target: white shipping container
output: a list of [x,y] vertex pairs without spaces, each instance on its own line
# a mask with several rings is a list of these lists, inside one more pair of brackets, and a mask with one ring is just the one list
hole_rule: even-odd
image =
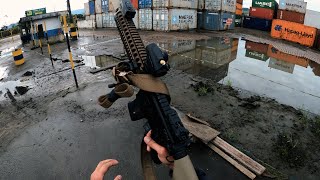
[[120,7],[120,0],[109,0],[109,11],[113,12],[117,11],[115,10]]
[[86,16],[90,15],[89,5],[88,1],[87,3],[84,3],[85,14]]
[[101,14],[102,12],[102,1],[100,0],[95,0],[95,11],[97,14]]
[[85,20],[90,20],[90,15],[86,15],[85,18]]
[[320,12],[314,11],[312,10],[308,10],[307,8],[305,16],[304,25],[314,27],[318,29],[320,29]]
[[268,67],[275,69],[277,69],[282,71],[287,72],[292,74],[294,70],[295,64],[289,63],[284,61],[278,60],[274,58],[270,58]]
[[176,7],[184,8],[197,9],[198,4],[198,0],[153,0],[153,8],[169,8],[167,7],[174,8],[178,8]]
[[219,66],[229,63],[232,61],[231,55],[232,51],[231,48],[230,48],[223,50],[219,50],[208,48],[203,48],[201,51],[201,60],[205,62],[206,63]]
[[169,9],[163,8],[165,9],[154,9],[153,12],[153,29],[159,31],[181,30],[185,30],[194,29],[197,27],[197,12],[196,10],[184,9]]
[[305,14],[306,13],[307,3],[308,2],[304,2],[300,0],[280,0],[279,5],[279,9],[293,11]]
[[219,11],[230,12],[235,13],[236,11],[236,0],[205,0],[205,9],[211,11]]
[[147,30],[152,30],[152,9],[139,9],[139,19],[138,24],[140,29]]
[[111,12],[103,14],[103,27],[116,27],[116,24],[114,19],[115,13],[116,12]]
[[91,28],[89,29],[94,28],[95,28],[95,22],[92,20],[81,20],[83,21],[78,21],[77,23],[77,27],[81,29],[84,28]]
[[201,9],[205,9],[205,0],[198,0],[198,9],[203,10]]
[[174,55],[179,54],[190,51],[196,48],[196,41],[194,40],[178,40],[171,43],[159,43],[158,46],[162,49],[166,51],[168,51],[168,53],[170,56]]
[[96,14],[96,20],[97,28],[102,28],[103,26],[103,14]]
[[95,15],[90,15],[90,20],[95,20]]

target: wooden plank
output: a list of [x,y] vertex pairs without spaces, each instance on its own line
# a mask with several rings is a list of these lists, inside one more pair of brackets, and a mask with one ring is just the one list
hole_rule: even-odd
[[90,71],[90,73],[95,74],[99,72],[104,71],[111,69],[113,69],[113,67],[117,66],[118,62],[117,64],[115,64],[105,67],[93,70]]
[[249,170],[247,168],[240,164],[236,161],[230,157],[225,153],[217,147],[211,143],[208,143],[208,145],[209,147],[223,158],[226,160],[236,168],[244,174],[249,178],[252,180],[256,178],[256,175]]
[[211,142],[218,147],[223,150],[231,156],[233,157],[248,168],[249,169],[259,175],[260,175],[264,172],[266,168],[249,157],[240,151],[229,144],[225,141],[219,137],[217,137]]

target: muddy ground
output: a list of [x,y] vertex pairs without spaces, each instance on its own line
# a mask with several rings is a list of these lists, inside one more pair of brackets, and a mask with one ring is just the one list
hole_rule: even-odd
[[[0,82],[16,81],[22,79],[30,83],[30,89],[25,95],[15,96],[16,102],[8,97],[0,102],[0,149],[1,175],[10,179],[23,179],[23,177],[38,178],[45,178],[47,173],[51,173],[49,179],[67,177],[74,179],[68,175],[68,170],[81,179],[87,178],[96,162],[105,157],[114,157],[119,158],[126,163],[115,170],[125,171],[126,167],[135,166],[139,158],[138,151],[142,122],[138,123],[129,122],[126,107],[127,100],[121,100],[107,111],[99,107],[96,102],[96,98],[100,95],[108,92],[107,84],[114,82],[109,70],[94,75],[89,73],[89,68],[84,66],[79,62],[76,70],[80,87],[77,91],[75,87],[69,63],[61,61],[67,58],[66,44],[61,43],[52,46],[55,59],[55,68],[51,68],[51,63],[47,55],[41,55],[39,49],[33,50],[26,46],[24,54],[27,60],[26,64],[20,67],[14,67],[11,57],[1,58],[0,65],[6,67],[8,76],[3,78]],[[223,138],[247,154],[267,167],[269,173],[278,179],[285,179],[290,177],[298,179],[318,179],[320,175],[320,118],[315,115],[281,104],[272,99],[258,96],[240,89],[233,89],[231,84],[224,86],[202,78],[193,76],[178,70],[171,70],[169,74],[163,79],[169,87],[172,98],[172,105],[186,113],[190,112],[194,115],[207,121],[216,129],[220,131]],[[117,31],[108,29],[96,31],[80,31],[80,39],[76,42],[72,42],[72,50],[76,59],[80,60],[82,55],[109,55],[120,58],[123,50]],[[180,39],[206,39],[212,36],[223,36],[242,37],[244,32],[239,29],[232,32],[206,33],[183,33],[175,32],[169,33],[141,32],[142,37],[146,44],[153,42],[159,43],[172,41]],[[292,51],[300,49],[317,53],[316,51],[290,43],[284,43]],[[250,30],[248,35],[268,40],[268,34]],[[137,175],[141,169],[137,168],[129,171],[125,176],[140,179]],[[88,164],[79,166],[82,161],[73,159],[82,155]],[[61,162],[59,167],[49,171],[45,168],[50,168],[55,162]],[[10,47],[7,40],[5,44],[0,46],[0,51]],[[28,161],[28,166],[32,164],[32,171],[22,162],[25,157]],[[32,76],[22,77],[26,71],[32,72]],[[245,179],[241,174],[229,179]],[[42,157],[48,163],[40,164]],[[63,152],[69,152],[77,155],[67,155]],[[38,152],[37,158],[32,157]],[[124,147],[129,142],[129,148]],[[125,137],[121,141],[118,137]],[[126,158],[133,161],[126,162]],[[109,145],[100,145],[101,142]],[[234,174],[236,171],[227,171]],[[14,42],[10,46],[18,44]],[[98,154],[91,156],[86,154]],[[106,137],[103,141],[101,136]],[[117,173],[113,171],[111,175]],[[134,156],[130,155],[133,151]]]

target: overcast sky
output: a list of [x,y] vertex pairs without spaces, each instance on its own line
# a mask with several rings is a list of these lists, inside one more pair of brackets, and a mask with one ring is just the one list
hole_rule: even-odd
[[[47,12],[66,10],[66,0],[6,0],[4,4],[4,0],[0,0],[2,1],[2,5],[0,7],[0,27],[1,27],[6,24],[7,25],[12,24],[10,23],[18,22],[20,18],[21,17],[25,16],[25,11],[28,10],[40,8],[45,7],[47,8]],[[79,9],[83,9],[84,7],[84,3],[89,1],[87,0],[70,0],[71,4],[71,8],[72,10]],[[309,3],[308,4],[307,8],[313,10],[320,11],[320,0],[304,0]],[[243,0],[244,4],[244,7],[250,7],[252,2],[252,0]],[[320,18],[316,20],[320,20]]]

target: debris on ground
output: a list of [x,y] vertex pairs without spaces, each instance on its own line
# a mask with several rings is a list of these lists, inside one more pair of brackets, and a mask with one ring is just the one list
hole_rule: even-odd
[[35,73],[31,71],[26,71],[22,76],[31,76]]

